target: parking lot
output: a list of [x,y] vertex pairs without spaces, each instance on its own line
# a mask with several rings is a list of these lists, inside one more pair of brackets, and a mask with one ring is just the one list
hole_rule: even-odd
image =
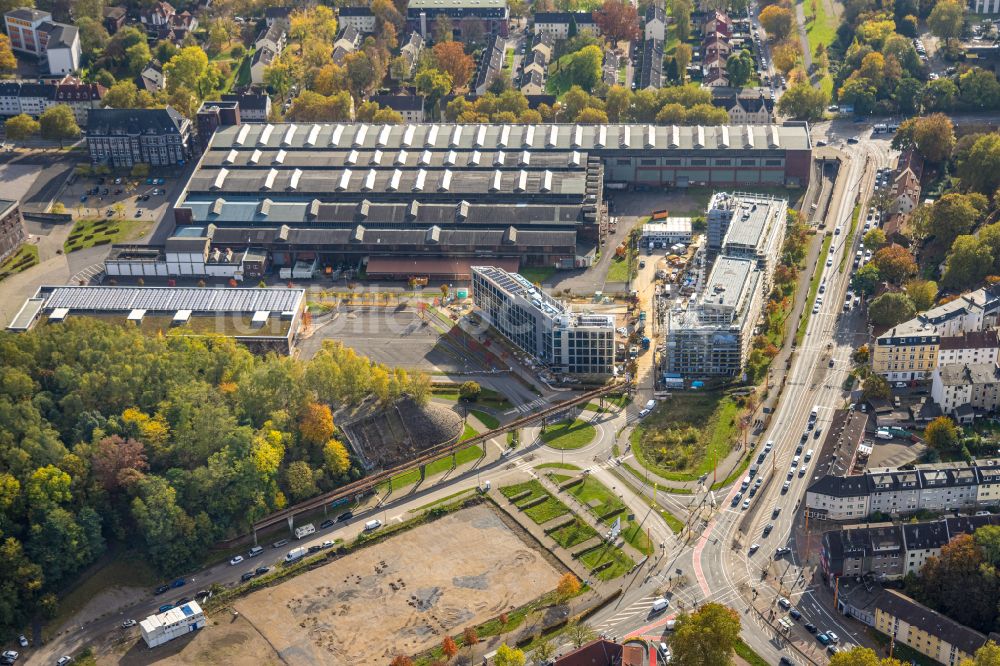
[[165,178],[134,179],[110,176],[104,177],[79,177],[72,185],[68,185],[58,200],[65,206],[66,211],[79,218],[114,217],[117,213],[114,208],[117,203],[123,204],[124,210],[120,211],[122,217],[132,219],[147,219],[157,220],[161,218],[169,203],[167,192],[170,185]]

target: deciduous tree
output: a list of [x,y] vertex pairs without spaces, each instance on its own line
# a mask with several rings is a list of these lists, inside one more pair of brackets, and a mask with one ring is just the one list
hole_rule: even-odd
[[568,624],[566,630],[567,637],[574,647],[578,648],[592,640],[597,636],[594,630],[586,624],[574,621]]
[[933,35],[945,41],[947,47],[954,40],[961,36],[965,17],[965,6],[956,0],[937,0],[927,20],[928,25]]
[[51,140],[58,140],[61,146],[65,140],[77,138],[81,132],[71,108],[65,104],[58,104],[46,109],[39,117],[40,134],[43,138]]
[[572,572],[566,572],[560,579],[556,588],[557,596],[562,600],[568,599],[575,595],[580,591],[581,585],[579,580]]
[[929,423],[925,430],[925,439],[929,445],[940,451],[951,451],[957,447],[959,439],[959,430],[950,417],[942,416],[935,419]]
[[7,139],[15,141],[21,141],[38,134],[40,130],[40,124],[30,116],[22,113],[8,119],[5,124],[6,135]]
[[905,291],[912,301],[917,312],[921,312],[930,309],[933,305],[938,293],[938,287],[935,281],[914,279],[907,282],[904,287]]
[[737,53],[732,53],[726,61],[726,69],[731,85],[735,87],[742,87],[749,81],[754,69],[754,63],[751,55],[745,50],[741,50]]
[[602,6],[592,14],[595,22],[605,36],[611,39],[616,46],[619,41],[635,41],[639,36],[639,19],[636,6],[627,0],[604,0]]
[[466,54],[462,43],[452,41],[436,43],[432,50],[437,63],[438,69],[449,74],[452,78],[453,87],[462,88],[467,84],[471,75],[475,69],[475,63],[471,56]]
[[961,179],[963,187],[986,194],[992,194],[1000,185],[1000,134],[995,132],[982,135],[975,141],[964,158],[958,162],[958,173]]
[[878,250],[873,257],[873,262],[876,266],[882,279],[898,284],[916,273],[918,267],[912,255],[904,247],[897,245],[892,245]]
[[496,666],[525,666],[526,662],[525,653],[521,650],[516,648],[512,648],[506,644],[501,644],[498,649],[493,661]]
[[822,117],[829,100],[828,94],[819,88],[815,88],[807,82],[792,85],[778,100],[779,111],[783,114],[799,120],[810,120]]
[[308,403],[299,418],[299,431],[302,438],[306,443],[317,445],[327,442],[333,435],[335,431],[333,417],[328,405],[316,403]]
[[454,639],[450,636],[446,636],[442,641],[442,651],[447,658],[450,659],[454,658],[458,653],[459,649]]
[[706,603],[692,614],[682,613],[677,619],[675,630],[669,639],[674,661],[680,664],[731,664],[741,625],[738,613],[732,609],[718,603]]
[[944,273],[942,277],[942,285],[949,289],[962,290],[980,282],[991,272],[995,259],[989,246],[973,235],[959,235],[953,243],[947,259]]
[[908,296],[902,293],[888,292],[872,300],[868,307],[869,319],[878,326],[890,327],[912,318],[915,314],[915,308]]
[[776,42],[780,42],[786,39],[791,33],[794,23],[794,16],[790,10],[775,4],[766,6],[762,9],[759,15],[759,20],[761,25],[765,30]]
[[888,383],[882,376],[875,374],[871,374],[863,381],[862,392],[862,398],[866,400],[888,400],[891,396],[891,389]]

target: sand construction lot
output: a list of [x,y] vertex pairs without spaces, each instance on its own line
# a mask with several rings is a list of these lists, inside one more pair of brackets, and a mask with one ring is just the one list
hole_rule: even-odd
[[[413,654],[439,644],[442,638],[523,604],[554,588],[562,572],[545,556],[512,530],[489,505],[477,505],[408,531],[270,588],[253,593],[235,603],[235,607],[259,637],[228,637],[230,623],[224,612],[177,654],[181,662],[188,651],[198,655],[202,664],[209,654],[225,655],[226,663],[246,663],[255,657],[258,663],[271,663],[274,658],[292,666],[316,664],[385,666],[396,654]],[[241,644],[255,651],[248,655],[234,654],[234,646]],[[265,642],[273,649],[270,655],[258,650]],[[249,628],[240,621],[240,633]]]

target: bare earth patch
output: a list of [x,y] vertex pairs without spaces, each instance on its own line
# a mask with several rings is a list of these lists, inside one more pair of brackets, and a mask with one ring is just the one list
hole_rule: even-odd
[[478,506],[446,517],[403,534],[238,601],[235,606],[261,633],[286,664],[385,664],[397,653],[414,654],[439,643],[442,638],[523,604],[555,587],[561,572],[505,525],[491,507]]

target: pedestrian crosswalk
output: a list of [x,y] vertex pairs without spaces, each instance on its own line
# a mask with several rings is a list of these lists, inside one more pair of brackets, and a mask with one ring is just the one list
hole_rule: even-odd
[[547,401],[544,397],[540,397],[527,403],[521,404],[516,406],[512,409],[505,412],[505,415],[524,414],[530,413],[546,405]]

